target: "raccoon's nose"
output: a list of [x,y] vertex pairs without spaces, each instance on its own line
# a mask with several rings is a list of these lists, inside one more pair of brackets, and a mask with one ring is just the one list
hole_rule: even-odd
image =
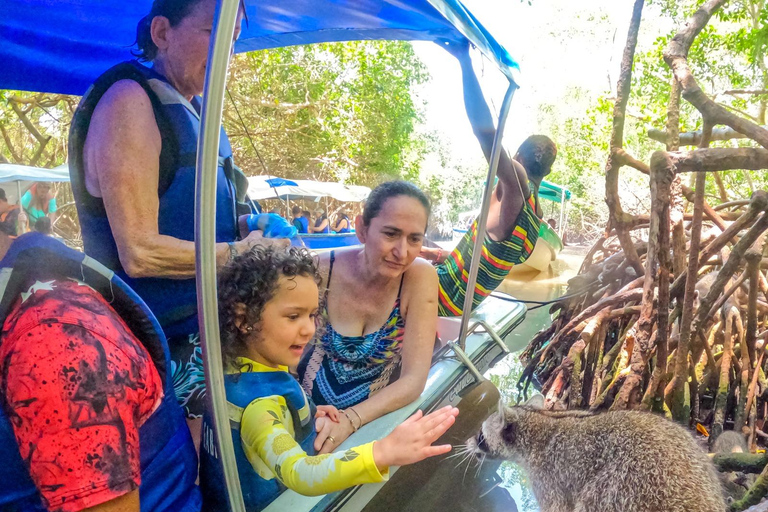
[[478,449],[479,449],[485,452],[489,452],[489,448],[486,442],[486,440],[482,432],[483,431],[480,431],[476,439]]

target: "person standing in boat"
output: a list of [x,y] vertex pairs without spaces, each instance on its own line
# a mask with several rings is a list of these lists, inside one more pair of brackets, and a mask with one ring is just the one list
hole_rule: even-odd
[[344,211],[340,211],[336,217],[336,223],[333,228],[333,231],[338,234],[350,233],[351,231],[350,221],[349,218]]
[[319,255],[319,266],[323,278],[320,285],[323,295],[320,314],[324,323],[320,339],[306,350],[297,369],[302,386],[315,403],[347,410],[350,417],[342,417],[338,423],[327,423],[318,433],[314,448],[323,453],[331,452],[355,430],[364,424],[414,401],[424,389],[431,362],[437,323],[438,284],[435,269],[425,260],[418,258],[428,223],[431,205],[425,194],[413,184],[401,180],[380,184],[369,195],[362,214],[355,219],[356,233],[362,245],[325,252]]
[[[168,338],[175,391],[189,418],[202,418],[205,386],[197,320],[194,233],[195,166],[206,65],[216,0],[154,0],[150,13],[137,24],[137,60],[118,64],[98,78],[81,101],[73,119],[69,142],[70,172],[86,253],[115,271],[133,287],[154,312]],[[245,196],[248,181],[233,164],[231,147],[222,128],[220,142],[217,175],[216,219],[217,263],[221,266],[254,245],[287,242],[266,240],[257,230],[238,240],[238,216],[252,213]],[[189,421],[195,440],[199,438],[200,420]],[[244,12],[241,8],[233,37],[238,37]]]
[[326,234],[330,233],[330,222],[325,211],[321,209],[317,209],[315,212],[316,217],[314,224],[310,229],[310,233],[321,234]]
[[[523,142],[512,159],[502,148],[497,171],[498,181],[492,194],[486,225],[486,233],[473,300],[473,310],[504,280],[513,266],[524,262],[531,254],[538,238],[541,216],[537,192],[541,181],[550,171],[556,156],[556,147],[553,141],[544,135],[532,135]],[[466,272],[471,261],[478,226],[476,218],[454,250],[448,253],[439,248],[424,248],[420,256],[435,262],[439,279],[439,316],[462,316],[466,290]],[[452,44],[444,46],[461,62],[466,110],[474,132],[480,143],[486,159],[490,160],[494,136],[496,131],[493,120],[472,67],[468,44]]]
[[20,203],[27,217],[29,227],[35,226],[36,222],[43,217],[49,217],[53,222],[57,209],[57,205],[55,196],[51,191],[51,185],[47,182],[37,182],[33,186],[22,195]]
[[301,207],[295,205],[292,209],[293,220],[292,221],[293,226],[296,227],[299,234],[307,234],[309,231],[309,222],[303,215]]

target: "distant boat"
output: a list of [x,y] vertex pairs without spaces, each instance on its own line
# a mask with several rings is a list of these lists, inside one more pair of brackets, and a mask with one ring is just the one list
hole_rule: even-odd
[[[290,200],[309,199],[319,203],[322,198],[330,198],[343,202],[363,202],[372,190],[368,187],[357,185],[348,185],[332,182],[321,182],[309,180],[292,180],[270,175],[248,177],[249,184],[248,193],[249,198],[256,200],[279,199],[285,202],[286,208],[290,212]],[[360,243],[351,225],[351,233],[324,233],[302,234],[298,237],[301,243],[310,249],[321,250],[357,245]]]

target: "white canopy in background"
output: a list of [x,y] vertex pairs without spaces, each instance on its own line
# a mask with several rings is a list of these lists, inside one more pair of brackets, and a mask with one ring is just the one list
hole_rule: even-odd
[[[278,198],[283,199],[313,198],[328,197],[344,202],[360,202],[365,200],[372,190],[368,187],[355,185],[347,185],[331,182],[320,182],[308,180],[290,180],[268,175],[248,177],[249,185],[248,194],[251,199],[257,200]],[[276,186],[272,186],[269,181],[280,184]]]
[[13,164],[0,164],[0,188],[4,188],[9,204],[17,204],[20,196],[36,182],[70,182],[69,170],[67,164],[63,164],[53,169],[49,169]]

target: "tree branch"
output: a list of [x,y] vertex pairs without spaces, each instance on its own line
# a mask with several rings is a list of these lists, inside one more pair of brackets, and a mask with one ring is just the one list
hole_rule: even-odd
[[699,8],[683,27],[672,39],[663,53],[664,59],[683,88],[683,97],[697,108],[702,115],[713,125],[722,124],[729,126],[739,133],[743,133],[763,146],[768,148],[768,131],[755,124],[732,113],[712,100],[701,90],[688,65],[687,55],[693,41],[700,32],[709,21],[711,17],[727,0],[709,0]]
[[642,274],[643,268],[633,242],[631,235],[625,226],[626,215],[622,209],[619,193],[619,172],[622,165],[617,151],[623,149],[623,137],[626,107],[628,102],[631,86],[632,68],[644,3],[644,0],[635,0],[634,6],[626,43],[622,59],[620,74],[617,85],[617,98],[614,106],[612,131],[609,154],[605,169],[606,181],[606,201],[610,214],[608,232],[612,226],[615,229],[624,253],[630,264],[635,270],[638,276]]

